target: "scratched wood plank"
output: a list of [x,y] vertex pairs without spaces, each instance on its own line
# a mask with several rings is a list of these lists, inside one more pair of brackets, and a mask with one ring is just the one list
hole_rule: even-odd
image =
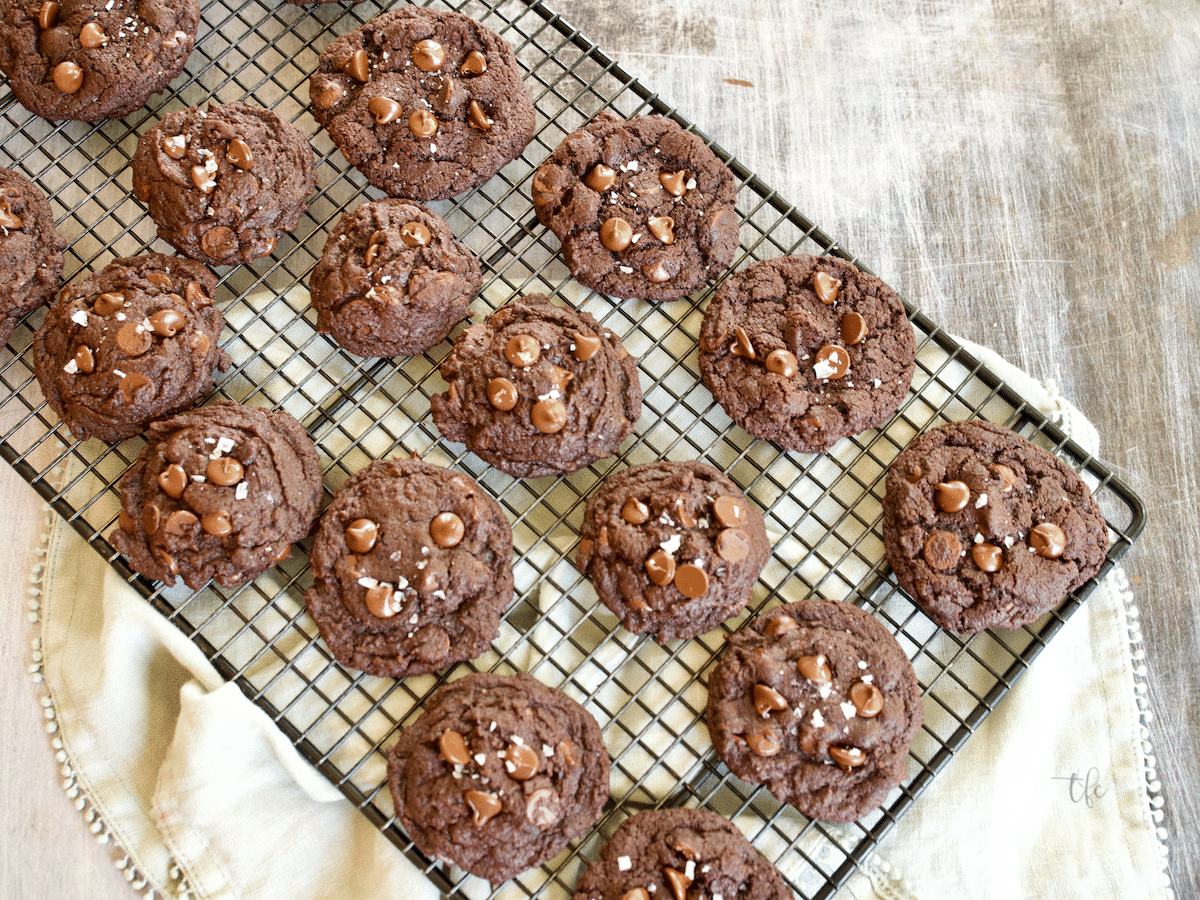
[[[1147,530],[1124,564],[1135,582],[1145,635],[1155,747],[1172,839],[1171,869],[1181,897],[1200,883],[1200,770],[1200,656],[1198,470],[1193,457],[1200,411],[1196,382],[1200,269],[1195,258],[1200,229],[1200,182],[1193,149],[1200,138],[1200,12],[1194,4],[1011,0],[723,0],[556,0],[563,13],[948,330],[992,347],[1039,377],[1052,377],[1100,428],[1103,458],[1144,496],[1151,514]],[[24,681],[28,650],[22,627],[11,627],[0,638],[0,714],[15,725],[2,749],[0,895],[124,900],[130,893],[59,792]],[[8,622],[23,621],[23,537],[0,550]],[[0,499],[15,530],[37,519],[38,500],[8,471],[0,473]]]

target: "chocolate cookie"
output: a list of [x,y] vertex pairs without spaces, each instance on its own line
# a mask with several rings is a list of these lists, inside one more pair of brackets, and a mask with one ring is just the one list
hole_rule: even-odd
[[142,0],[136,3],[108,0],[4,0],[0,4],[3,26],[0,30],[0,71],[4,72],[18,101],[33,113],[51,120],[73,119],[93,122],[122,117],[142,106],[150,95],[164,90],[184,66],[195,42],[200,15],[198,0]]
[[63,266],[62,252],[67,245],[55,228],[52,210],[45,197],[37,187],[17,172],[0,167],[0,343],[6,342],[21,319],[29,312],[48,301],[55,288]]
[[446,439],[462,443],[492,465],[518,478],[570,473],[614,453],[640,414],[642,398],[635,361],[627,354],[619,338],[586,313],[554,305],[543,294],[510,300],[482,323],[473,324],[460,334],[441,366],[441,374],[449,384],[448,392],[430,399],[434,421]]
[[139,138],[132,165],[134,195],[145,205],[158,228],[158,235],[188,257],[214,265],[245,264],[271,253],[278,237],[295,229],[316,185],[313,151],[303,133],[271,111],[249,102],[238,102],[211,106],[205,111],[193,106],[171,114]]
[[920,689],[911,664],[895,638],[871,614],[844,602],[815,599],[775,608],[729,638],[725,650],[708,683],[707,725],[716,753],[736,775],[749,782],[765,785],[777,799],[791,804],[809,817],[838,822],[855,821],[879,806],[906,775],[908,749],[923,721]]
[[597,722],[584,708],[561,692],[548,688],[528,674],[509,676],[474,673],[442,687],[411,726],[405,728],[388,753],[388,779],[399,822],[421,853],[448,861],[494,883],[502,882],[557,855],[571,840],[588,830],[599,818],[608,794],[609,760]]
[[1005,427],[985,422],[963,422],[943,426],[916,437],[893,461],[886,479],[883,526],[886,554],[898,583],[939,626],[968,635],[990,627],[1014,628],[1035,620],[1096,574],[1105,559],[1108,541],[1105,521],[1087,486],[1068,465]]
[[313,114],[348,160],[376,187],[393,196],[421,200],[446,199],[483,183],[521,153],[534,134],[534,108],[512,49],[503,38],[461,13],[406,7],[383,13],[360,28],[339,37],[322,52],[309,86]]
[[211,300],[217,281],[208,269],[192,261],[151,253],[135,257],[116,259],[102,270],[66,287],[49,311],[33,342],[34,369],[48,404],[78,439],[120,440],[142,433],[149,422],[188,409],[212,390],[214,369],[227,370],[231,360],[216,342],[225,320]]
[[367,202],[344,214],[327,239],[323,254],[311,276],[311,301],[318,314],[317,331],[330,334],[339,345],[363,357],[385,357],[421,353],[445,339],[457,323],[470,315],[470,303],[482,284],[479,260],[466,245],[456,240],[443,218],[417,202],[386,199]]
[[706,810],[675,808],[642,811],[625,820],[579,881],[572,900],[686,900],[690,898],[719,898],[723,900],[791,900],[793,895],[774,866],[758,854],[734,824],[718,814]]
[[759,262],[731,276],[719,289],[705,313],[700,332],[700,366],[703,381],[726,412],[750,434],[795,451],[811,453],[827,451],[837,440],[877,427],[896,411],[909,389],[914,372],[915,340],[902,303],[888,285],[841,259],[800,255]]
[[500,618],[510,601],[513,589],[511,528],[498,503],[467,477],[417,459],[376,461],[346,481],[323,516],[310,555],[315,584],[306,593],[308,610],[337,659],[345,665],[376,675],[396,677],[428,673],[482,654],[498,634]]
[[180,577],[195,591],[211,579],[226,588],[245,583],[289,556],[292,543],[307,536],[316,520],[322,487],[322,476],[316,448],[302,426],[286,412],[247,407],[223,399],[150,426],[145,447],[121,481],[122,510],[118,528],[109,539],[114,547],[128,557],[130,567],[144,575],[171,585]]
[[534,174],[532,197],[537,216],[561,241],[563,255],[572,274],[580,283],[613,296],[660,301],[679,299],[700,287],[732,263],[738,244],[738,217],[734,208],[736,184],[733,174],[700,139],[662,115],[640,116],[626,121],[604,111],[586,126],[567,137]]
[[745,497],[730,478],[705,463],[663,461],[632,467],[608,477],[586,503],[576,566],[591,579],[602,602],[634,633],[650,633],[660,642],[704,634],[744,608],[770,552],[763,516]]

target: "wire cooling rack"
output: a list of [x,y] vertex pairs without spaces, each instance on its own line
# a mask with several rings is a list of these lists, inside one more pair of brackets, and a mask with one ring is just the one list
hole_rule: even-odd
[[[131,195],[128,164],[139,133],[181,106],[252,98],[296,124],[313,141],[321,187],[292,238],[281,239],[272,257],[223,271],[217,297],[229,325],[221,341],[236,363],[216,391],[234,400],[288,410],[303,422],[321,450],[327,496],[372,459],[413,451],[479,479],[503,505],[514,529],[516,595],[497,640],[482,658],[435,675],[395,681],[348,672],[333,661],[304,610],[303,593],[312,581],[302,553],[238,590],[164,588],[131,573],[106,540],[119,512],[116,483],[142,446],[140,438],[113,445],[75,442],[41,400],[28,351],[40,310],[17,329],[1,359],[0,453],[56,510],[258,704],[322,772],[445,892],[469,896],[569,898],[581,869],[626,816],[644,807],[701,805],[732,818],[805,899],[830,897],[919,795],[1079,605],[1090,584],[1031,627],[962,638],[937,629],[896,587],[885,563],[880,534],[882,482],[888,464],[915,434],[945,422],[978,417],[1008,425],[1069,461],[1091,484],[1109,522],[1110,549],[1101,578],[1141,532],[1145,514],[1138,498],[944,332],[910,306],[918,347],[914,386],[895,419],[818,457],[786,453],[735,428],[699,380],[695,343],[707,291],[677,303],[614,302],[573,283],[528,201],[531,172],[567,135],[606,107],[621,114],[676,113],[566,22],[536,0],[436,3],[467,13],[503,35],[514,46],[539,113],[539,130],[522,157],[464,198],[434,205],[484,261],[485,289],[473,306],[478,319],[515,294],[546,292],[591,311],[638,359],[646,403],[637,430],[620,455],[562,479],[513,480],[440,438],[428,415],[429,397],[445,388],[436,370],[446,343],[422,356],[383,361],[353,358],[316,332],[304,287],[339,213],[376,194],[340,155],[309,114],[306,79],[324,45],[382,12],[383,5],[299,7],[257,0],[213,0],[204,10],[197,46],[175,88],[123,120],[93,125],[41,121],[0,92],[0,164],[19,170],[48,193],[67,249],[65,278],[100,268],[114,257],[168,249]],[[713,756],[703,720],[706,675],[728,634],[765,608],[814,594],[864,605],[893,631],[914,663],[923,691],[927,721],[912,747],[909,777],[881,809],[852,826],[813,822],[730,774]],[[597,828],[548,863],[496,888],[420,857],[394,820],[382,751],[440,683],[470,670],[530,673],[583,702],[601,723],[612,762],[611,799]],[[662,647],[624,631],[571,565],[586,496],[612,470],[661,458],[703,458],[728,473],[764,511],[775,547],[746,612],[708,635]],[[759,259],[803,251],[854,258],[744,167],[714,146],[738,177],[741,250],[733,269]]]

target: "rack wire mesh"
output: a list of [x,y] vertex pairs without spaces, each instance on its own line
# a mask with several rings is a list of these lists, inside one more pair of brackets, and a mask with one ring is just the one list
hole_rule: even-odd
[[[428,415],[429,397],[445,388],[436,368],[448,345],[401,360],[359,360],[316,333],[304,286],[338,215],[377,193],[342,158],[308,112],[306,80],[322,47],[385,9],[380,3],[302,7],[248,0],[213,0],[205,5],[197,47],[173,89],[120,122],[54,124],[30,115],[5,90],[0,95],[0,164],[19,170],[47,192],[68,247],[64,278],[99,269],[114,257],[168,249],[131,195],[128,165],[139,133],[179,107],[251,97],[301,128],[315,146],[320,187],[297,231],[267,258],[222,272],[217,296],[229,326],[221,342],[236,364],[217,385],[217,396],[288,410],[304,423],[322,455],[327,496],[372,459],[412,451],[470,474],[496,495],[514,526],[516,595],[489,653],[435,675],[395,681],[349,672],[332,660],[302,602],[311,578],[303,553],[239,589],[164,587],[133,574],[107,541],[120,506],[115,485],[142,445],[140,438],[113,445],[75,441],[42,401],[27,348],[44,314],[35,311],[15,332],[1,370],[0,455],[156,607],[190,637],[349,799],[444,891],[469,896],[569,898],[582,868],[627,814],[649,806],[704,806],[732,818],[802,898],[831,897],[973,732],[1082,601],[1093,581],[1034,625],[962,638],[936,628],[897,588],[886,565],[880,535],[882,480],[889,463],[915,434],[944,422],[980,418],[1008,425],[1068,461],[1090,482],[1108,520],[1110,548],[1101,579],[1137,537],[1145,523],[1142,503],[1123,483],[922,314],[908,306],[917,339],[917,372],[907,400],[892,421],[818,456],[788,454],[737,429],[700,382],[695,347],[706,290],[677,303],[616,302],[574,284],[528,202],[531,173],[562,139],[604,108],[627,116],[658,111],[689,123],[540,0],[456,0],[432,5],[467,12],[513,44],[539,113],[538,131],[523,155],[478,190],[434,205],[484,262],[485,288],[473,307],[479,318],[516,293],[546,292],[590,311],[637,356],[646,400],[636,433],[618,456],[561,479],[512,480],[439,436]],[[928,719],[912,747],[909,776],[882,809],[849,826],[812,821],[734,776],[714,757],[703,722],[706,675],[728,634],[765,608],[813,595],[852,601],[872,611],[897,637],[915,665]],[[550,862],[496,888],[422,857],[395,823],[382,751],[440,683],[471,670],[508,672],[523,669],[581,701],[601,722],[612,763],[611,799],[598,826]],[[571,564],[585,498],[610,471],[660,458],[702,458],[727,472],[764,511],[775,546],[746,611],[709,635],[663,647],[622,630]],[[742,249],[731,271],[756,260],[799,252],[830,253],[859,262],[745,167],[714,146],[737,176]]]

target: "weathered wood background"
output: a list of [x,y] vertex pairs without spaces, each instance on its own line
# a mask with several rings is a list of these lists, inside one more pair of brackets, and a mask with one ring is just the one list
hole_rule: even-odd
[[[561,12],[946,329],[995,349],[1040,378],[1051,378],[1100,428],[1103,458],[1147,500],[1150,525],[1124,563],[1134,583],[1146,640],[1155,747],[1172,847],[1171,868],[1180,897],[1190,897],[1200,881],[1200,650],[1200,514],[1196,450],[1200,412],[1194,374],[1200,367],[1200,267],[1196,262],[1200,222],[1200,5],[1163,0],[823,0],[555,0]],[[64,798],[27,679],[24,566],[41,518],[39,500],[6,466],[0,470],[0,501],[10,524],[0,535],[5,627],[0,643],[0,702],[8,732],[0,747],[0,896],[126,900],[130,891]]]

